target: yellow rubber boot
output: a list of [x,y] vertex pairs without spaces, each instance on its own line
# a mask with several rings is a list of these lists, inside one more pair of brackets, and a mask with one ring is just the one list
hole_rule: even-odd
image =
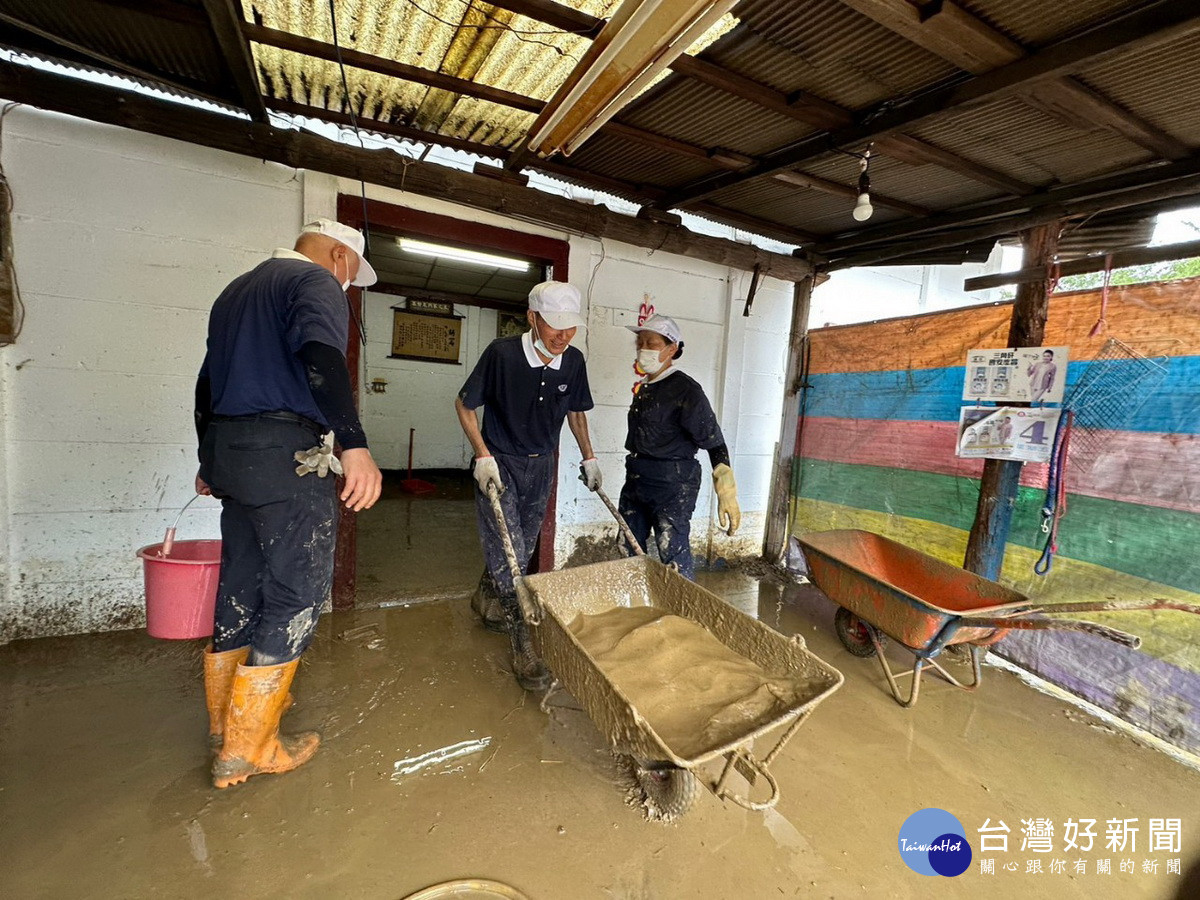
[[223,740],[224,722],[234,678],[238,666],[246,662],[251,648],[247,646],[223,652],[213,652],[213,647],[211,643],[205,648],[204,659],[204,676],[206,700],[209,716],[209,745],[214,751],[220,749]]
[[291,736],[279,736],[279,723],[289,699],[289,689],[299,664],[299,659],[273,666],[237,666],[224,725],[224,744],[213,765],[213,785],[219,789],[243,782],[252,775],[288,772],[305,763],[316,753],[321,738],[313,731]]

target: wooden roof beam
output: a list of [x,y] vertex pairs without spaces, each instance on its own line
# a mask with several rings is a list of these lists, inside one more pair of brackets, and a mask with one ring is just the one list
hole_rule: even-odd
[[700,179],[671,193],[667,202],[676,205],[703,198],[744,181],[792,168],[830,152],[830,147],[857,147],[953,111],[982,104],[1026,90],[1037,81],[1065,76],[1099,60],[1138,50],[1176,37],[1200,26],[1200,6],[1193,0],[1160,0],[1146,7],[1122,15],[1019,60],[963,82],[928,91],[912,99],[901,98],[859,114],[852,125],[808,138],[766,155],[758,165],[740,173],[722,173]]
[[1029,197],[1007,198],[976,204],[969,207],[935,213],[923,220],[891,223],[833,236],[820,241],[813,249],[826,255],[845,254],[854,249],[873,247],[919,236],[1013,217],[1045,207],[1060,207],[1067,203],[1118,196],[1128,191],[1177,182],[1200,174],[1200,153],[1185,160],[1138,167],[1072,184],[1057,186]]
[[[669,67],[675,73],[696,80],[778,114],[824,129],[846,127],[853,122],[853,114],[838,105],[802,91],[789,95],[703,59],[685,54],[676,59]],[[1035,188],[1031,185],[932,145],[910,137],[908,145],[901,148],[899,144],[877,145],[878,152],[915,164],[931,164],[943,167],[1010,193],[1027,193]],[[594,35],[604,25],[604,20],[549,0],[499,0],[493,4],[566,31]],[[714,156],[714,161],[723,164],[722,160]],[[741,168],[736,166],[724,166],[731,169]]]
[[[1027,57],[1025,49],[994,28],[949,0],[945,0],[939,14],[922,21],[917,8],[905,0],[840,0],[846,5],[930,52],[973,74],[981,74]],[[1033,85],[1022,98],[1045,111],[1076,126],[1089,129],[1099,125],[1118,132],[1133,142],[1167,159],[1179,159],[1189,154],[1186,145],[1072,78],[1065,77]]]
[[50,110],[299,168],[305,168],[380,185],[404,188],[411,192],[592,237],[609,239],[745,270],[760,266],[779,279],[799,280],[812,274],[812,266],[805,260],[671,226],[636,219],[604,208],[434,164],[405,158],[389,150],[364,150],[308,133],[251,122],[157,98],[0,61],[0,96]]
[[243,107],[254,121],[263,122],[267,121],[267,112],[263,100],[256,67],[247,40],[240,32],[239,23],[242,19],[239,9],[235,9],[233,0],[204,0],[204,5],[215,39],[241,99]]
[[[777,172],[773,177],[776,181],[797,187],[817,190],[826,193],[857,199],[858,192],[857,186],[844,184],[797,171]],[[929,209],[888,197],[872,190],[870,196],[872,203],[876,205],[897,210],[912,216],[922,217],[930,215]]]
[[[350,48],[341,48],[341,60],[348,66],[496,103],[508,107],[534,113],[540,112],[545,103],[536,99],[439,72],[364,53]],[[241,29],[247,39],[266,45],[333,62],[338,62],[338,48],[333,44],[243,21]]]

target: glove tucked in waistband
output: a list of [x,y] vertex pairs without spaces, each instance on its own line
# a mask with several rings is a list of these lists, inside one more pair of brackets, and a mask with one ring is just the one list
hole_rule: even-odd
[[335,436],[332,430],[323,436],[321,444],[304,451],[298,451],[294,454],[294,458],[299,464],[295,469],[297,476],[303,476],[314,471],[320,478],[324,478],[331,471],[336,475],[341,475],[343,471],[341,462],[333,453]]

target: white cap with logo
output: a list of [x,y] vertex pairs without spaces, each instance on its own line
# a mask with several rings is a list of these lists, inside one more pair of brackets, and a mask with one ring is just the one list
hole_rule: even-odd
[[682,338],[681,330],[675,320],[667,316],[656,314],[651,316],[638,326],[626,325],[626,329],[636,333],[644,331],[648,331],[660,334],[671,344],[680,342]]
[[365,239],[360,231],[349,226],[326,218],[321,218],[304,226],[301,233],[316,233],[325,235],[344,245],[355,252],[360,261],[358,274],[351,284],[362,287],[368,287],[378,282],[376,272],[364,256]]
[[529,309],[539,314],[552,329],[562,330],[584,326],[584,320],[581,314],[581,296],[579,290],[567,283],[554,281],[545,281],[534,286],[529,295]]

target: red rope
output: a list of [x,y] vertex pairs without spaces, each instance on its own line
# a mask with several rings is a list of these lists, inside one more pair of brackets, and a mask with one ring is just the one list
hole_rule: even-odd
[[1099,317],[1089,333],[1089,337],[1097,337],[1105,331],[1106,327],[1106,314],[1112,267],[1112,253],[1106,255],[1105,262],[1104,278],[1101,297],[1101,308]]

